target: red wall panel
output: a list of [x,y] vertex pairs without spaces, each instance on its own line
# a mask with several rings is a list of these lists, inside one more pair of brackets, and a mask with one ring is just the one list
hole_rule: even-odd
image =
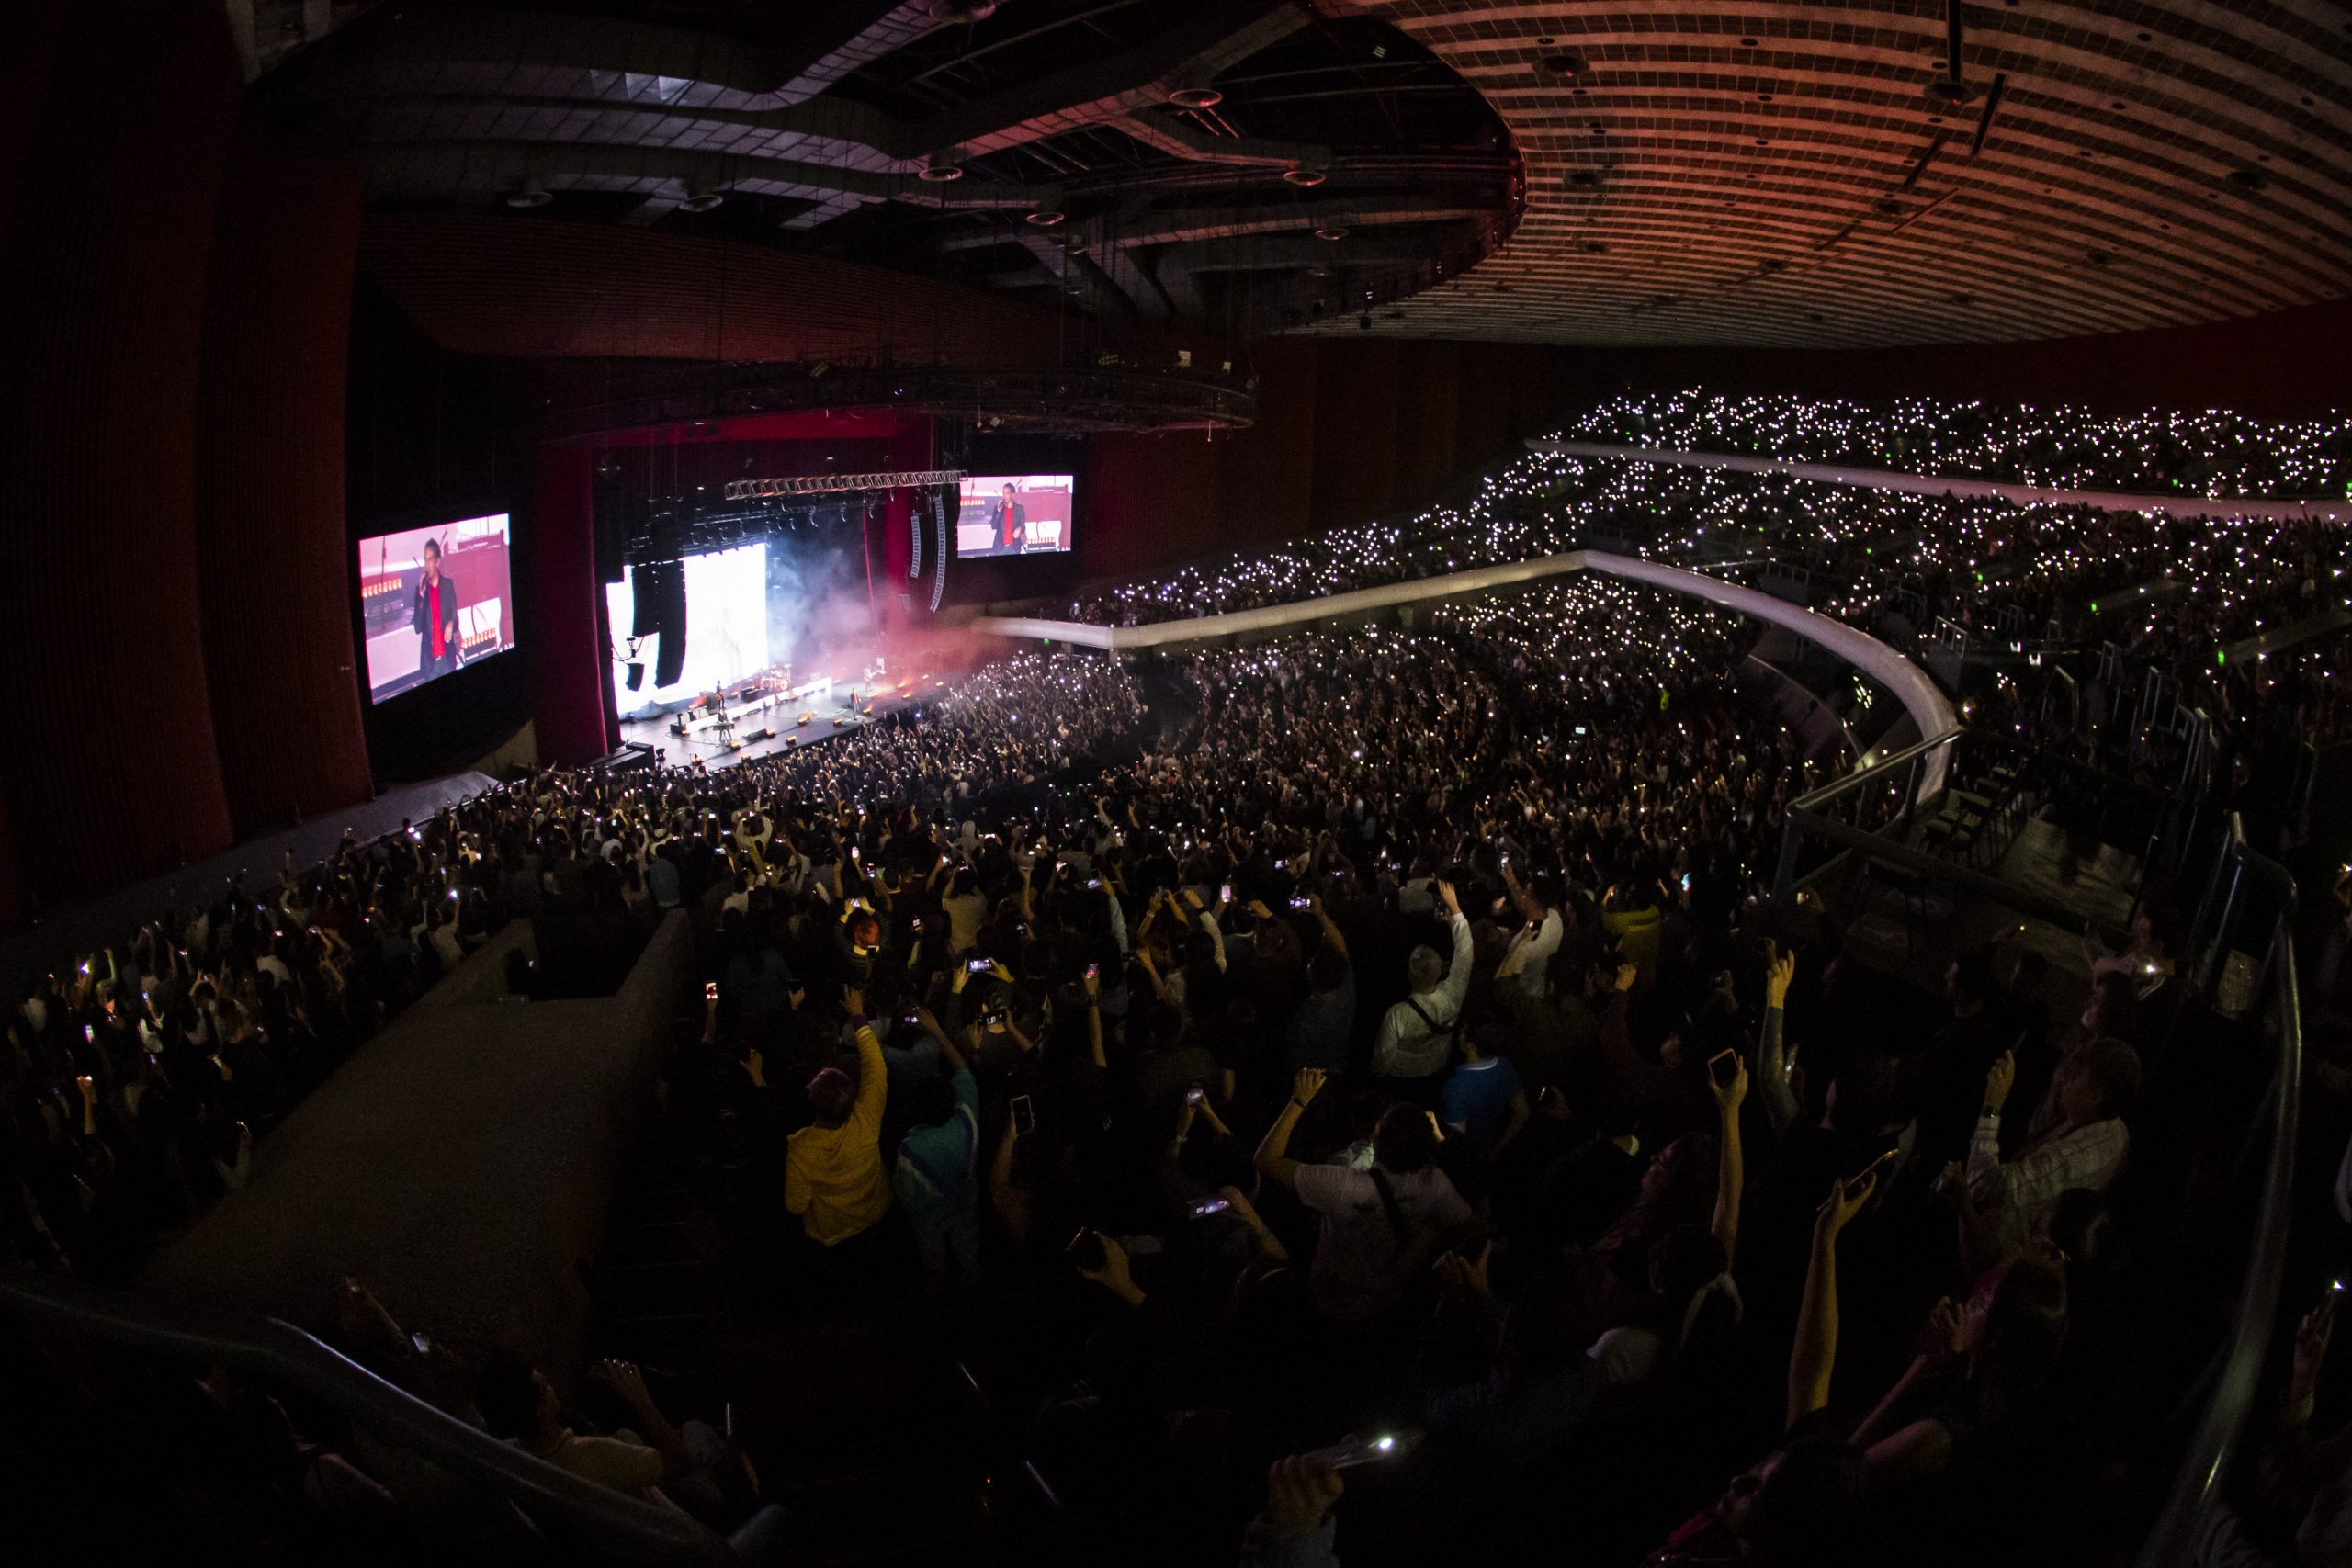
[[1198,431],[1159,435],[1112,435],[1097,440],[1089,468],[1090,497],[1074,544],[1083,573],[1089,577],[1132,573],[1167,562],[1211,553],[1220,547],[1223,520],[1218,497],[1218,450]]
[[1026,365],[1050,362],[1060,342],[1054,314],[981,290],[813,255],[630,229],[501,217],[375,213],[364,224],[361,261],[369,275],[438,344],[459,352],[506,357],[639,357],[739,361],[832,358],[856,363],[891,353],[902,361]]
[[1227,521],[1221,536],[1233,545],[1252,538],[1282,538],[1309,528],[1314,515],[1313,458],[1320,358],[1317,344],[1299,339],[1272,339],[1252,346],[1250,364],[1259,379],[1256,421],[1249,429],[1218,439],[1221,513]]
[[1399,359],[1397,414],[1394,438],[1396,453],[1396,496],[1402,505],[1440,493],[1453,481],[1460,466],[1456,442],[1460,375],[1465,348],[1461,344],[1426,341],[1404,344]]
[[213,255],[199,387],[196,530],[208,683],[231,820],[241,838],[275,830],[293,819],[367,798],[371,787],[348,607],[349,564],[345,521],[345,412],[348,337],[361,193],[356,177],[322,157],[247,137],[232,152]]
[[0,606],[17,637],[21,691],[16,734],[0,771],[29,890],[51,902],[226,847],[231,827],[210,721],[195,580],[196,397],[208,266],[221,180],[238,107],[240,76],[220,9],[196,0],[91,0],[74,14],[58,41],[56,80],[27,149],[0,268],[7,306],[0,320],[0,472],[9,476],[11,562]]
[[1395,442],[1398,344],[1391,340],[1324,344],[1317,384],[1317,438],[1315,444],[1315,522],[1318,528],[1338,521],[1363,521],[1388,511],[1395,502],[1396,450]]
[[531,705],[541,762],[577,763],[592,760],[610,750],[605,718],[604,682],[607,679],[609,651],[601,642],[595,614],[603,586],[596,581],[594,534],[594,442],[583,439],[541,445],[535,457],[534,502],[529,520],[531,582],[520,638],[529,662]]

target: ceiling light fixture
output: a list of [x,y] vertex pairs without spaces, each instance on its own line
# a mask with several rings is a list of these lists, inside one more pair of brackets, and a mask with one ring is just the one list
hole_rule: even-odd
[[1033,226],[1046,228],[1057,226],[1065,221],[1067,215],[1061,197],[1057,194],[1050,194],[1040,197],[1036,206],[1027,213],[1026,221]]
[[1347,224],[1334,220],[1317,227],[1314,231],[1317,238],[1328,242],[1337,242],[1346,238],[1350,231]]
[[961,179],[965,175],[959,154],[953,152],[944,152],[932,154],[919,173],[919,177],[923,183],[943,184]]
[[1213,109],[1223,101],[1224,94],[1219,90],[1204,83],[1176,86],[1168,93],[1166,102],[1180,108],[1201,110]]
[[1324,184],[1329,177],[1329,165],[1318,161],[1306,161],[1284,170],[1282,176],[1284,182],[1298,187],[1313,187]]
[[508,193],[504,197],[505,206],[517,209],[531,209],[546,206],[553,200],[552,193],[536,185],[529,185]]
[[681,210],[690,213],[703,213],[714,210],[723,204],[725,197],[721,193],[708,190],[690,189],[689,194],[679,205]]

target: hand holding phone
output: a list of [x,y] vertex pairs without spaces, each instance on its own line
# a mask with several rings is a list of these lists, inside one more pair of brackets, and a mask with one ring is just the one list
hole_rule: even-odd
[[1187,1104],[1197,1106],[1203,1103],[1205,1096],[1204,1086],[1200,1080],[1194,1080],[1188,1088],[1186,1094]]
[[978,975],[989,972],[992,966],[992,961],[984,957],[967,960],[967,975]]
[[1230,1200],[1221,1196],[1214,1196],[1194,1201],[1187,1209],[1188,1216],[1193,1219],[1202,1219],[1216,1213],[1229,1211],[1231,1207]]
[[1024,1094],[1012,1097],[1009,1105],[1012,1127],[1017,1136],[1026,1136],[1035,1132],[1035,1119],[1033,1098]]
[[1425,1435],[1419,1428],[1384,1433],[1363,1438],[1351,1438],[1340,1443],[1312,1451],[1305,1457],[1316,1460],[1334,1470],[1343,1471],[1363,1465],[1398,1460],[1408,1457],[1420,1446]]
[[715,982],[706,982],[704,989],[704,997],[707,1003],[715,1003],[718,998],[718,985]]
[[1102,1236],[1091,1228],[1080,1228],[1065,1249],[1065,1256],[1074,1268],[1084,1273],[1100,1273],[1107,1265],[1107,1253]]

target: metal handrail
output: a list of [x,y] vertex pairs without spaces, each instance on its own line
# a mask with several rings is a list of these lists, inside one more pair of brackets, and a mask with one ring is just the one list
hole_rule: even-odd
[[331,1406],[358,1427],[407,1449],[451,1473],[491,1489],[536,1518],[560,1527],[613,1560],[666,1567],[738,1568],[739,1559],[728,1540],[690,1516],[578,1477],[464,1423],[408,1393],[289,1324],[275,1319],[240,1321],[199,1314],[63,1276],[18,1268],[0,1272],[0,1304],[142,1354],[227,1366]]
[[[2245,845],[2241,821],[2233,814],[2217,870],[2227,867],[2233,891],[2249,878],[2278,899],[2278,913],[2265,957],[2263,979],[2276,988],[2279,1039],[2274,1090],[2269,1097],[2271,1145],[2253,1239],[2230,1338],[2210,1398],[2181,1463],[2173,1489],[2138,1558],[2138,1568],[2177,1568],[2197,1562],[2203,1536],[2235,1460],[2269,1350],[2281,1294],[2296,1157],[2302,1063],[2299,985],[2292,942],[2297,886],[2285,868]],[[2215,934],[2216,943],[2227,941],[2226,926]]]

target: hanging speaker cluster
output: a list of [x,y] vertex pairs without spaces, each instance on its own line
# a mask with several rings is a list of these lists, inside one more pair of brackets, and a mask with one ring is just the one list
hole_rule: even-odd
[[673,560],[638,563],[629,568],[634,612],[630,635],[635,638],[658,637],[653,682],[658,689],[674,685],[682,676],[686,639],[686,596],[682,562]]

